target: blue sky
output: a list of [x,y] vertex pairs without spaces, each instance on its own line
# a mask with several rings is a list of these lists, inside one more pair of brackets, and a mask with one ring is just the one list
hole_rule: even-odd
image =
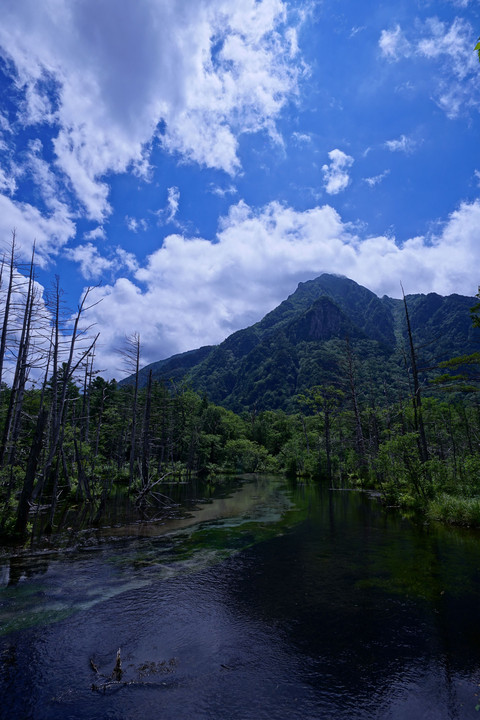
[[1,0],[0,55],[0,235],[6,248],[13,228],[17,233],[20,261],[29,255],[34,238],[38,249],[39,281],[46,290],[57,273],[72,309],[86,286],[93,285],[92,298],[102,301],[89,312],[99,334],[98,362],[105,375],[119,377],[116,349],[126,334],[140,333],[144,363],[207,344],[219,342],[233,331],[257,321],[303,282],[325,271],[345,274],[381,295],[399,296],[401,281],[407,292],[476,293],[480,280],[480,65],[473,49],[480,31],[480,9],[476,0],[398,0],[394,3],[351,0],[177,0]]

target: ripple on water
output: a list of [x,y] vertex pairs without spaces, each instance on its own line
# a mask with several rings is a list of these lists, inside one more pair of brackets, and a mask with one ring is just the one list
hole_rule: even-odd
[[[480,675],[480,643],[475,633],[480,594],[475,574],[464,569],[479,567],[479,543],[451,541],[448,534],[432,535],[381,516],[362,499],[345,492],[340,500],[315,488],[279,498],[276,484],[269,507],[263,485],[255,508],[243,489],[241,512],[225,508],[226,516],[180,528],[169,534],[103,541],[94,552],[52,558],[0,594],[0,621],[17,619],[17,628],[0,638],[0,717],[40,720],[137,720],[183,720],[266,720],[319,719],[397,720],[473,718]],[[92,692],[92,683],[102,686],[111,675],[119,647],[126,686],[107,687],[104,692]],[[414,578],[414,562],[423,563]],[[100,672],[93,672],[91,658]]]

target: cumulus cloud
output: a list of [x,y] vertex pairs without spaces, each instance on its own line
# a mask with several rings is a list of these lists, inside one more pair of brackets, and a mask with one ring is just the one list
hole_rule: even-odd
[[86,280],[98,280],[104,272],[112,268],[112,261],[106,258],[101,256],[97,248],[91,243],[87,243],[83,245],[79,245],[72,249],[65,249],[65,256],[69,259],[79,263],[81,272],[83,276]]
[[64,254],[66,258],[79,264],[81,273],[85,280],[90,281],[97,281],[108,273],[115,271],[119,271],[122,267],[132,272],[136,271],[138,267],[135,257],[130,253],[119,247],[110,252],[110,257],[102,256],[96,246],[89,242],[85,244],[70,248],[65,249]]
[[[410,238],[401,244],[390,236],[362,237],[329,205],[300,212],[275,202],[255,211],[243,202],[233,205],[222,223],[214,243],[202,238],[191,238],[180,234],[168,235],[160,249],[151,254],[132,279],[120,278],[114,284],[93,290],[95,299],[104,299],[91,312],[101,331],[100,346],[101,365],[114,375],[119,363],[113,351],[125,333],[140,332],[146,363],[206,344],[218,343],[229,334],[258,320],[294,290],[298,282],[313,278],[324,271],[347,275],[380,295],[399,296],[401,280],[407,292],[426,292],[475,294],[478,284],[477,268],[480,262],[480,201],[462,204],[447,220],[436,236]],[[451,269],[455,257],[455,271]]]
[[350,177],[348,171],[355,159],[338,149],[334,149],[328,153],[331,162],[322,166],[322,170],[324,178],[324,185],[325,189],[328,194],[337,194],[346,189],[350,181]]
[[237,139],[241,133],[263,130],[276,137],[275,120],[289,98],[297,91],[297,48],[295,30],[286,24],[286,6],[282,0],[246,0],[238,5],[227,0],[188,1],[184,3],[171,3],[155,0],[121,4],[115,0],[71,2],[58,0],[54,3],[8,0],[3,4],[0,31],[0,50],[19,90],[24,96],[18,119],[25,125],[50,124],[58,172],[64,173],[90,218],[102,222],[111,210],[108,199],[109,188],[104,175],[131,169],[144,176],[149,174],[149,155],[155,142],[160,142],[166,149],[192,161],[233,174],[238,170]]
[[87,240],[98,240],[105,239],[106,236],[104,228],[102,226],[98,226],[90,231],[84,233],[84,238]]

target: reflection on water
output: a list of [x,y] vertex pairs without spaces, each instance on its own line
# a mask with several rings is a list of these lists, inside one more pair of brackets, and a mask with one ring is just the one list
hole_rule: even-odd
[[[477,534],[408,523],[363,495],[304,486],[288,487],[281,479],[265,478],[242,484],[228,497],[217,497],[180,519],[93,532],[79,551],[10,559],[0,570],[0,630],[0,717],[47,719],[162,718],[248,719],[319,718],[476,718],[480,676],[480,543]],[[124,685],[110,685],[117,648],[121,648]],[[92,691],[92,684],[104,684],[104,692]]]

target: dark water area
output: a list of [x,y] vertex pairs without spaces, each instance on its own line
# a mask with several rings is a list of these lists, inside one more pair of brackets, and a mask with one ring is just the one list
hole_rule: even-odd
[[[185,517],[144,524],[137,523],[87,533],[76,549],[53,550],[0,559],[0,717],[9,719],[62,720],[178,720],[193,718],[213,720],[372,719],[480,718],[480,561],[480,534],[411,522],[385,509],[365,494],[305,486],[292,487],[279,478],[260,478],[237,484],[223,496],[217,492]],[[118,648],[121,654],[122,676],[112,677]]]

